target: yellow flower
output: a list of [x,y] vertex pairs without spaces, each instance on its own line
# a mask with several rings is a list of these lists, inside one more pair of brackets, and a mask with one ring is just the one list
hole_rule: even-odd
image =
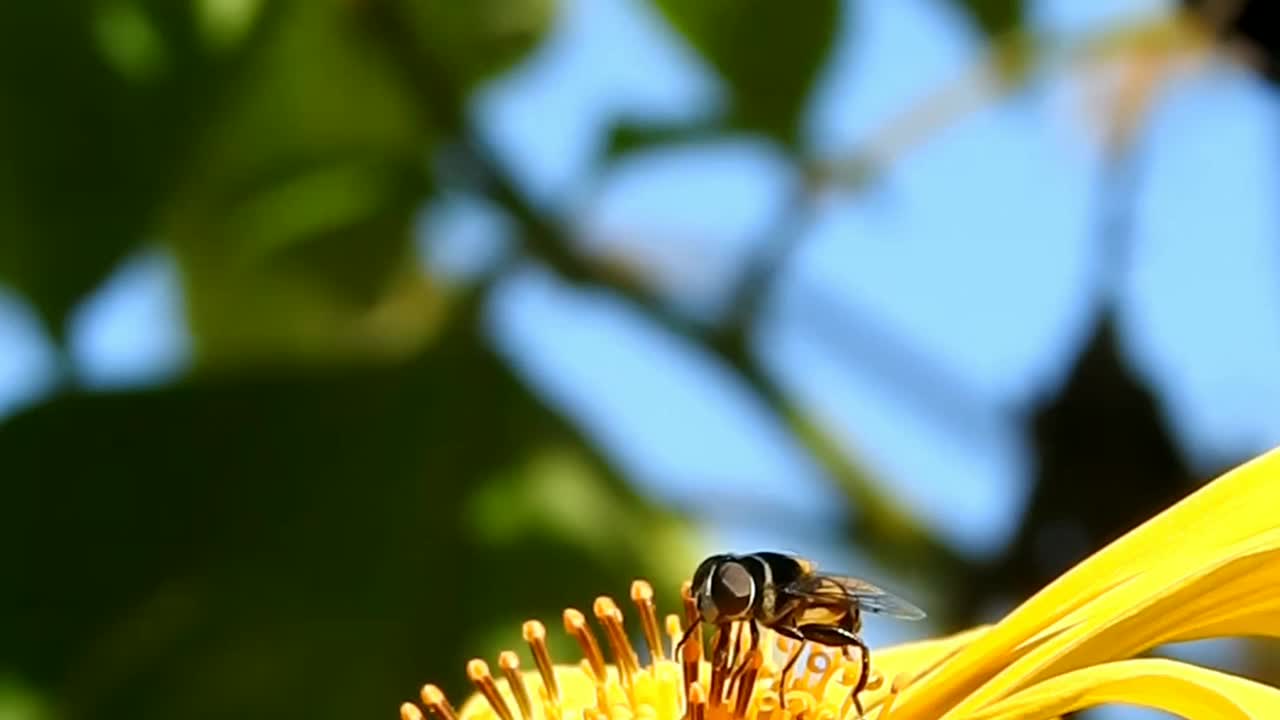
[[[1038,720],[1105,703],[1140,704],[1197,720],[1280,719],[1280,689],[1178,661],[1134,657],[1162,644],[1221,636],[1280,636],[1280,449],[1233,470],[1078,565],[994,625],[948,637],[873,651],[870,683],[859,699],[869,720]],[[543,625],[531,620],[523,629],[537,669],[522,673],[516,654],[507,652],[498,658],[503,678],[495,680],[484,661],[472,660],[466,670],[479,691],[456,713],[435,685],[422,688],[422,703],[439,720],[840,720],[854,715],[849,694],[858,679],[860,663],[816,646],[779,691],[779,660],[794,648],[788,640],[766,631],[760,649],[747,653],[735,629],[713,640],[731,648],[723,662],[714,665],[704,660],[701,642],[688,642],[677,659],[672,649],[683,628],[677,615],[666,616],[663,639],[649,585],[637,580],[631,591],[651,660],[642,665],[627,638],[620,609],[610,598],[598,598],[593,608],[614,662],[609,665],[582,612],[566,610],[563,622],[585,657],[579,665],[552,665]],[[402,720],[423,718],[415,704],[402,705]],[[685,617],[693,610],[685,589]]]

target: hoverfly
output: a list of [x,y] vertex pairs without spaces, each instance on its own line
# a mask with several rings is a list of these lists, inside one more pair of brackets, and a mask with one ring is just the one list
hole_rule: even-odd
[[757,552],[743,555],[721,554],[708,557],[695,569],[690,591],[696,601],[699,617],[685,632],[677,647],[683,646],[703,622],[717,626],[726,626],[735,622],[744,622],[751,652],[759,642],[761,625],[799,643],[780,673],[779,687],[785,686],[786,678],[801,653],[804,640],[839,649],[852,661],[851,648],[858,647],[862,672],[851,696],[861,718],[863,712],[858,696],[866,687],[870,671],[869,650],[859,636],[863,611],[906,620],[919,620],[926,614],[912,604],[861,579],[818,571],[815,563],[795,556],[774,552]]

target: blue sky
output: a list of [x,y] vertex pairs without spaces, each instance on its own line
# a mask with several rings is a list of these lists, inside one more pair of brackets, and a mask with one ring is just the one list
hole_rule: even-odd
[[[824,198],[761,329],[760,349],[770,370],[933,528],[966,553],[992,553],[1008,539],[1023,501],[1027,451],[1016,414],[1060,382],[1094,311],[1095,221],[1100,158],[1090,134],[1079,82],[1048,67],[1029,90],[971,114],[905,155],[868,192]],[[1132,267],[1120,288],[1121,317],[1131,358],[1160,388],[1162,402],[1189,456],[1203,463],[1280,444],[1280,218],[1276,218],[1278,104],[1274,93],[1242,70],[1221,64],[1176,85],[1158,103],[1145,134]],[[599,179],[589,169],[610,118],[682,119],[713,113],[723,99],[715,78],[635,0],[565,0],[561,20],[543,49],[477,97],[473,117],[538,203],[573,215],[586,242],[654,268],[673,301],[696,312],[717,308],[752,243],[780,205],[790,170],[774,150],[748,139],[671,148],[623,163]],[[682,345],[615,297],[571,288],[532,266],[503,283],[487,316],[494,341],[532,383],[576,421],[654,497],[708,513],[708,544],[733,548],[784,547],[857,572],[866,560],[836,550],[822,522],[840,515],[842,500],[746,391],[705,356]],[[849,17],[806,121],[808,143],[819,153],[847,152],[908,104],[951,81],[981,50],[980,38],[962,17],[937,0],[863,0]],[[131,260],[76,314],[71,327],[71,380],[96,388],[135,386],[175,377],[191,355],[174,268],[164,256],[145,253]],[[60,382],[54,354],[22,300],[0,288],[0,418],[36,401]],[[455,198],[437,203],[424,214],[424,249],[434,271],[465,274],[504,242],[502,221],[479,203]],[[1162,12],[1172,3],[1155,0],[1043,0],[1033,3],[1033,24],[1057,33],[1086,33],[1117,21]],[[830,318],[870,318],[900,351],[927,362],[933,385],[910,393],[854,340],[832,336]],[[783,511],[777,524],[716,514],[717,498],[728,492]],[[869,627],[872,643],[920,633],[917,628]]]

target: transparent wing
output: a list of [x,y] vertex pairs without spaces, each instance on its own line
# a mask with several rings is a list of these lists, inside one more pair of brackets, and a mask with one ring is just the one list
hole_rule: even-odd
[[817,603],[849,602],[854,603],[863,611],[905,620],[919,620],[927,615],[913,604],[864,580],[857,578],[825,573],[815,573],[791,583],[784,591],[793,596],[806,598]]

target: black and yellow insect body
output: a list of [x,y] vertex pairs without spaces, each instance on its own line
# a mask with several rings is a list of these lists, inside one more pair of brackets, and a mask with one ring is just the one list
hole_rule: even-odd
[[863,712],[858,696],[868,682],[870,670],[870,651],[859,636],[862,611],[908,620],[920,620],[926,614],[910,603],[859,578],[817,571],[816,564],[799,557],[775,552],[758,552],[747,554],[721,554],[708,557],[695,570],[691,584],[691,593],[696,602],[699,616],[680,641],[681,646],[703,622],[717,626],[743,623],[751,651],[759,642],[759,625],[800,642],[780,672],[779,687],[785,687],[786,678],[799,656],[805,641],[840,648],[851,661],[852,648],[858,648],[862,672],[851,696],[861,718]]

